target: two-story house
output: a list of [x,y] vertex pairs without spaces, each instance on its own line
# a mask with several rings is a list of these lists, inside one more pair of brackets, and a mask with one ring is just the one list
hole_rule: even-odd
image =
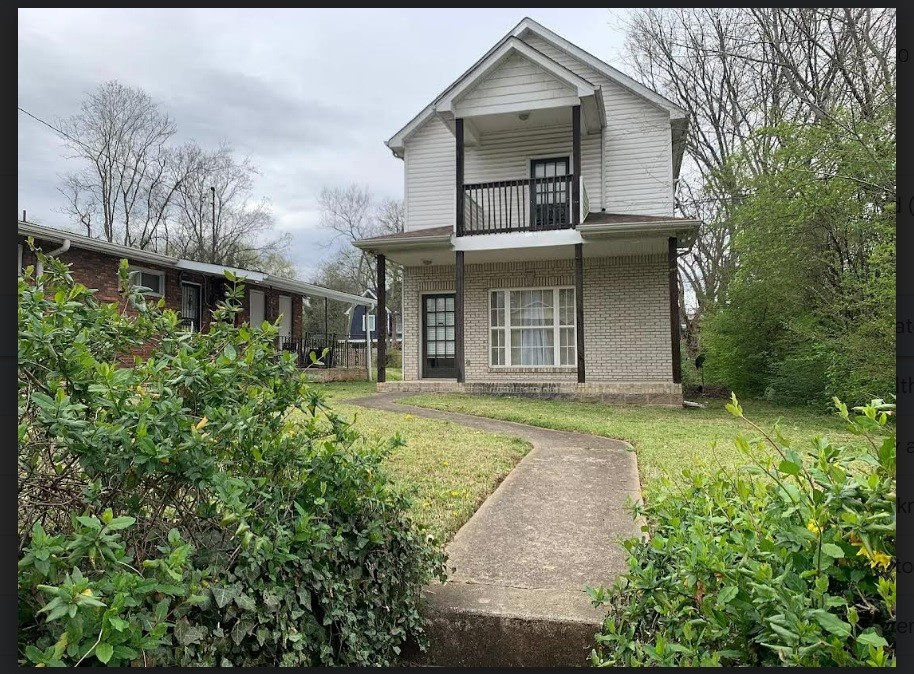
[[[358,241],[355,245],[376,255],[379,278],[383,280],[387,259],[403,265],[403,382],[378,383],[382,390],[446,390],[541,395],[574,399],[681,405],[677,255],[691,247],[699,222],[674,217],[674,186],[681,164],[688,121],[685,110],[527,17],[386,142],[404,167],[406,224],[405,232]],[[378,382],[384,382],[383,357],[379,357]],[[377,298],[383,314],[385,297]]]

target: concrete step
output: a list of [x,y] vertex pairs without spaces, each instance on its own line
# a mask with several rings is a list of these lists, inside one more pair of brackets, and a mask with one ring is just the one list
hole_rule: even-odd
[[521,588],[454,582],[427,588],[424,613],[430,646],[425,654],[413,649],[407,657],[412,664],[430,666],[586,666],[602,621],[602,611],[592,608],[586,593],[572,594],[566,590]]

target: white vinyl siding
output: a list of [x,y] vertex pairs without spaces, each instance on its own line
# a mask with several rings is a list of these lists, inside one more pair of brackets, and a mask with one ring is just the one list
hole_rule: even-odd
[[494,367],[531,367],[576,366],[575,305],[574,288],[550,288],[500,289],[489,291],[490,365]]
[[576,91],[553,75],[516,52],[507,58],[467,92],[460,96],[456,108],[457,115],[476,115],[502,112],[508,107],[556,99],[567,99],[576,97]]
[[[606,113],[606,127],[601,134],[582,135],[582,173],[591,211],[597,212],[602,208],[611,213],[671,216],[673,211],[672,154],[669,113],[612,81],[604,75],[540,38],[529,36],[523,41],[601,89]],[[455,225],[455,137],[438,117],[433,116],[404,142],[406,230]],[[466,146],[464,181],[469,183],[524,178],[529,176],[529,160],[533,157],[571,155],[571,131],[569,126],[486,133],[481,135],[479,144]],[[493,71],[459,101],[458,105],[473,97],[505,91],[508,80],[527,78],[545,81],[528,83],[535,87],[555,78],[519,55],[515,55]],[[528,66],[534,70],[522,76]]]
[[407,216],[405,226],[406,231],[448,225],[453,226],[456,218],[455,191],[455,138],[449,129],[436,117],[426,123],[414,136],[408,139],[405,145]]
[[[523,41],[563,66],[602,89],[607,125],[604,131],[604,146],[606,167],[605,208],[607,212],[666,216],[673,215],[672,152],[669,113],[631,92],[547,41],[537,36],[526,36]],[[599,193],[593,193],[588,183],[587,188],[592,210],[598,210]]]
[[[524,179],[530,177],[530,160],[536,158],[571,156],[572,148],[572,133],[570,125],[566,127],[549,127],[537,129],[497,132],[483,135],[479,145],[466,147],[464,181],[468,184],[501,180]],[[600,168],[600,137],[583,135],[581,145],[583,182],[589,198],[592,210],[599,210]]]

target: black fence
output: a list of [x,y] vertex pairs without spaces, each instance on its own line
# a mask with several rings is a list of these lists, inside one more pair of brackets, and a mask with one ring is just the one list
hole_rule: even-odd
[[367,367],[367,354],[364,342],[351,342],[347,336],[340,338],[334,333],[306,333],[302,338],[288,337],[279,337],[279,350],[296,353],[299,368],[348,368]]

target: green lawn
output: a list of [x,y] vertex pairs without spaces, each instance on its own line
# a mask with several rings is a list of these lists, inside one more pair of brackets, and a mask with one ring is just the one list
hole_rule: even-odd
[[[387,463],[396,480],[404,487],[415,492],[414,513],[417,519],[426,524],[445,541],[449,541],[530,448],[527,442],[512,437],[485,433],[450,423],[404,414],[365,409],[346,403],[348,399],[375,393],[374,382],[335,382],[316,386],[325,393],[327,400],[337,411],[356,420],[356,427],[366,436],[387,438],[399,432],[407,444],[393,453]],[[392,373],[388,368],[388,379]]]
[[[743,421],[735,418],[726,411],[722,400],[706,400],[707,409],[690,409],[629,406],[608,406],[597,403],[542,401],[513,397],[476,396],[455,394],[430,394],[412,396],[401,401],[407,404],[478,415],[560,430],[575,431],[627,440],[637,451],[642,486],[649,490],[651,482],[664,475],[677,479],[685,468],[712,470],[718,467],[731,468],[747,464],[747,459],[736,449],[733,439],[738,433],[751,440],[759,435]],[[783,434],[792,441],[795,450],[810,447],[807,440],[817,435],[826,435],[836,442],[845,442],[851,438],[839,418],[802,409],[779,407],[766,402],[750,400],[741,402],[746,416],[764,429],[770,431],[778,420]]]

